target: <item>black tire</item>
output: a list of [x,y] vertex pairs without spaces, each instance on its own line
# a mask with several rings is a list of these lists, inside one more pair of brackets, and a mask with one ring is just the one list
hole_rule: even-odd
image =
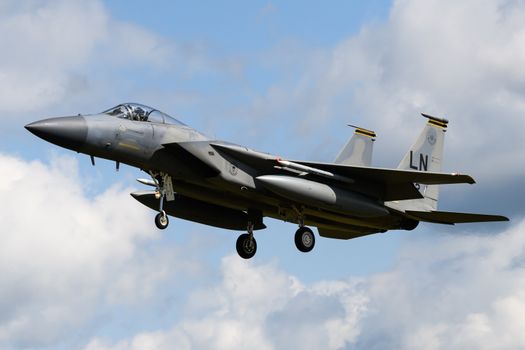
[[236,249],[239,256],[244,259],[248,259],[252,258],[255,254],[257,249],[257,245],[256,241],[254,237],[249,235],[250,234],[241,234],[238,238],[236,244]]
[[169,220],[167,215],[164,213],[158,213],[155,217],[155,223],[157,227],[157,228],[162,230],[167,228],[169,224]]
[[298,250],[302,252],[309,252],[314,248],[315,244],[315,236],[311,229],[307,227],[301,227],[296,231],[295,236],[295,244]]

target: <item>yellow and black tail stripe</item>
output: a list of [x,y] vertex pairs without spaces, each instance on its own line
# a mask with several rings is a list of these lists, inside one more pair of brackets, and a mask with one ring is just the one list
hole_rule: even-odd
[[348,126],[355,128],[355,133],[361,135],[369,137],[374,138],[376,137],[376,133],[374,131],[370,130],[360,127],[354,125],[348,124]]
[[443,128],[447,128],[447,124],[432,120],[430,120],[427,122],[431,125]]
[[366,136],[373,138],[377,137],[376,136],[375,132],[369,130],[358,128],[355,131],[356,134],[358,134]]
[[428,119],[428,124],[446,129],[448,124],[448,119],[438,118],[427,114],[421,113],[422,116]]

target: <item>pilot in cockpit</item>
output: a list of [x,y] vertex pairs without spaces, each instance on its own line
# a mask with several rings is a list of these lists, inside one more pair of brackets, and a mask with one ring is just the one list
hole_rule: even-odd
[[145,121],[147,118],[146,112],[140,107],[138,106],[134,106],[133,108],[132,106],[131,116],[132,120],[141,121]]

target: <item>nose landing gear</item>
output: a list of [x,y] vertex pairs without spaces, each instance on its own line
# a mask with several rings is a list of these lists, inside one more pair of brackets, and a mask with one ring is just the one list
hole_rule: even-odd
[[157,227],[157,228],[162,230],[167,228],[169,224],[169,220],[167,215],[163,209],[162,211],[158,213],[155,217],[155,224]]
[[165,200],[169,201],[173,201],[175,199],[171,177],[167,174],[163,173],[156,174],[158,173],[149,172],[157,188],[155,196],[159,201],[159,213],[155,217],[155,224],[158,228],[163,230],[167,228],[169,224],[169,220],[167,215],[163,208]]

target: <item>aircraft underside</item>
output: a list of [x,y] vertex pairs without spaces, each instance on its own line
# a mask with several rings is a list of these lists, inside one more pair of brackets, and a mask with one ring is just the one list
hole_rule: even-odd
[[[219,228],[248,232],[239,237],[237,248],[240,257],[251,258],[255,254],[256,242],[252,232],[266,228],[263,222],[263,217],[269,217],[287,222],[295,223],[299,226],[295,234],[295,242],[298,249],[303,252],[311,251],[315,244],[315,238],[312,231],[308,226],[316,227],[322,237],[341,239],[349,239],[394,229],[413,229],[417,224],[393,213],[373,219],[365,219],[354,216],[351,212],[344,214],[338,212],[310,206],[283,198],[251,193],[245,196],[225,191],[218,191],[211,186],[207,187],[185,181],[173,181],[173,197],[169,200],[161,200],[164,189],[160,187],[153,191],[142,191],[131,193],[134,198],[151,209],[160,211],[155,220],[158,228],[163,229],[169,225],[168,218],[161,213],[171,216]],[[141,179],[141,183],[154,184]]]

